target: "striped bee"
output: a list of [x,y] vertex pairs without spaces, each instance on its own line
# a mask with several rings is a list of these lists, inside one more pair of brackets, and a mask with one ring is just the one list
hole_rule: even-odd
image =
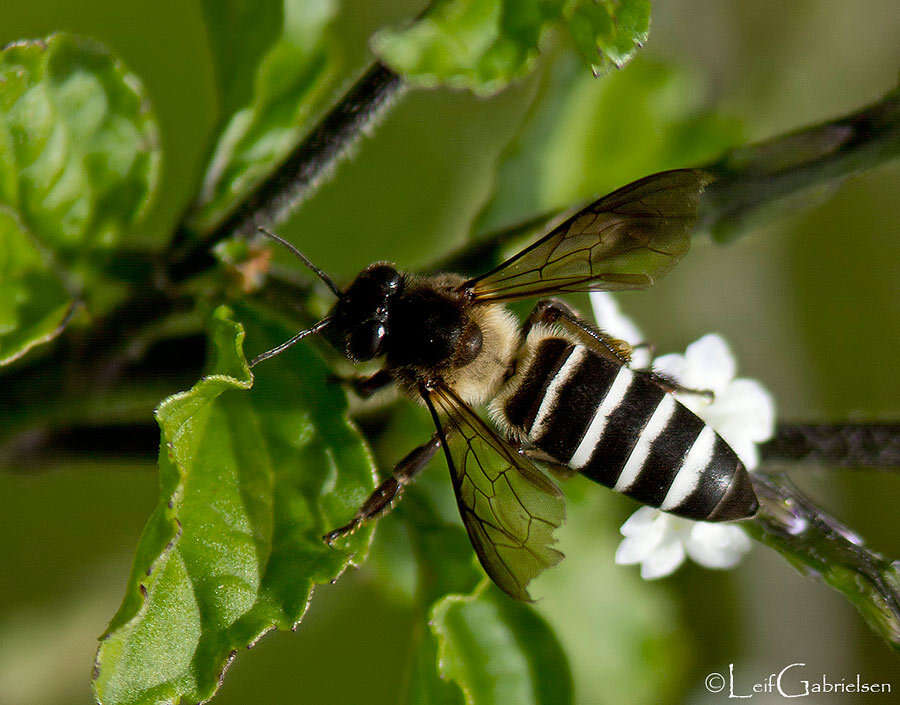
[[734,452],[716,432],[673,396],[672,383],[648,371],[633,370],[622,361],[599,354],[579,342],[540,327],[529,334],[524,351],[525,364],[500,391],[491,407],[495,418],[526,447],[537,448],[549,462],[561,464],[638,501],[687,518],[708,521],[725,521],[745,518],[756,512],[756,499],[747,472]]
[[[350,382],[363,397],[392,382],[427,407],[437,428],[432,438],[405,456],[348,523],[323,537],[330,543],[386,511],[441,448],[448,464],[460,514],[483,568],[499,587],[515,598],[529,600],[526,586],[540,571],[561,561],[553,534],[566,515],[561,491],[536,463],[563,475],[576,472],[649,505],[681,516],[709,521],[727,521],[752,517],[759,506],[747,471],[724,439],[672,396],[675,391],[709,394],[701,390],[687,390],[650,369],[634,369],[630,364],[632,347],[591,326],[559,299],[541,299],[522,326],[505,307],[506,302],[567,292],[634,289],[650,286],[687,252],[700,197],[709,179],[702,171],[684,169],[658,173],[626,186],[580,210],[525,249],[485,274],[469,279],[456,274],[420,276],[399,272],[392,264],[376,263],[363,270],[344,291],[291,244],[266,231],[302,259],[331,289],[338,300],[325,318],[277,347],[254,358],[251,367],[312,334],[321,334],[350,361],[384,360],[380,372]],[[487,403],[493,425],[472,409]]]

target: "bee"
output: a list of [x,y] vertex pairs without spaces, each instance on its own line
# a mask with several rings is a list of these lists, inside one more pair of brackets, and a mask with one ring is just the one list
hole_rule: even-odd
[[[434,436],[405,456],[348,523],[323,537],[329,544],[389,509],[410,482],[442,448],[445,455],[461,517],[484,570],[500,588],[516,599],[529,600],[526,586],[534,576],[563,559],[552,533],[566,517],[562,491],[535,463],[566,476],[576,472],[652,507],[700,521],[730,521],[753,517],[759,506],[747,471],[735,453],[717,433],[674,397],[676,390],[708,395],[704,390],[688,390],[648,368],[631,367],[631,346],[593,327],[562,301],[548,297],[558,293],[645,288],[665,273],[687,252],[702,192],[711,179],[701,170],[681,169],[654,174],[623,187],[580,210],[526,248],[484,274],[468,279],[452,272],[426,276],[404,273],[384,261],[370,265],[343,291],[292,244],[271,233],[265,233],[288,247],[327,284],[338,299],[326,318],[251,361],[252,367],[312,334],[320,334],[351,362],[384,360],[379,372],[350,382],[363,397],[391,383],[427,407],[436,428]],[[526,298],[540,299],[522,326],[504,304]],[[472,408],[488,404],[492,425]]]

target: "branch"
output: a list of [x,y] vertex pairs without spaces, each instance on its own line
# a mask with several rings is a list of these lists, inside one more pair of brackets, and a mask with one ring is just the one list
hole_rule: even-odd
[[811,187],[835,184],[845,177],[876,166],[900,155],[900,87],[876,103],[846,117],[774,138],[764,142],[733,150],[717,162],[706,167],[717,179],[707,189],[701,202],[700,229],[709,230],[715,239],[726,242],[736,237],[764,207],[778,203]]
[[900,423],[872,423],[798,424],[780,423],[773,438],[761,446],[763,460],[769,462],[809,463],[827,467],[845,467],[887,469],[900,469]]
[[821,580],[843,594],[859,611],[876,632],[882,635],[894,650],[900,651],[900,561],[892,561],[866,547],[861,538],[802,494],[784,476],[776,476],[757,471],[751,475],[760,506],[758,516],[744,524],[751,535],[783,555],[803,574]]
[[[364,131],[371,128],[400,94],[405,85],[400,76],[379,62],[375,61],[303,141],[297,146],[280,166],[254,189],[235,209],[231,215],[187,251],[178,254],[171,266],[172,281],[180,281],[211,264],[209,248],[214,243],[235,235],[254,233],[259,226],[274,226],[290,215],[349,151]],[[182,227],[177,239],[189,243],[193,238]]]
[[340,101],[272,174],[260,184],[232,215],[210,234],[210,239],[216,241],[232,235],[254,233],[257,227],[277,223],[289,215],[315,187],[322,176],[339,162],[365,129],[369,127],[380,117],[404,84],[399,75],[377,61],[369,68]]

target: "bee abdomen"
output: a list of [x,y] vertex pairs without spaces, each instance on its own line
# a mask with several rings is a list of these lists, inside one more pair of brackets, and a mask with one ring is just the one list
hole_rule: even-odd
[[657,384],[648,373],[632,370],[558,337],[540,340],[528,368],[511,380],[516,389],[505,399],[502,411],[508,422],[544,453],[588,477],[641,502],[687,518],[710,521],[724,521],[751,517],[759,508],[748,473],[734,452],[714,430]]

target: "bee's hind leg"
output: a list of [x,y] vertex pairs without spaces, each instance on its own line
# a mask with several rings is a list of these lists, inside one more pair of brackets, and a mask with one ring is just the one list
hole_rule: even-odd
[[396,465],[392,474],[388,479],[381,483],[363,504],[349,523],[324,535],[323,540],[330,545],[336,540],[352,533],[367,521],[390,511],[392,505],[402,494],[403,490],[434,456],[441,447],[440,437],[436,432],[428,442],[414,449]]
[[689,388],[666,376],[652,370],[652,361],[655,349],[651,343],[643,342],[633,346],[624,341],[612,337],[583,319],[567,304],[557,298],[539,301],[529,316],[523,329],[523,336],[527,334],[532,326],[539,323],[548,324],[557,324],[578,336],[585,344],[596,352],[616,362],[630,365],[633,351],[639,348],[649,349],[651,361],[642,370],[651,375],[655,382],[669,392],[677,392],[704,396],[713,401],[714,395],[711,390]]
[[703,396],[713,402],[715,398],[714,391],[707,389],[696,389],[682,385],[667,375],[650,370],[650,374],[655,382],[668,392],[689,394]]
[[558,299],[546,299],[538,302],[529,316],[523,329],[523,337],[527,335],[532,326],[536,324],[557,324],[573,334],[591,349],[604,356],[616,362],[623,364],[629,364],[633,347],[626,342],[615,338],[600,330],[582,318],[577,312],[564,302]]
[[632,352],[640,350],[643,350],[647,351],[647,359],[646,363],[636,367],[633,358],[632,361],[632,368],[639,369],[646,371],[651,371],[653,359],[655,358],[655,344],[651,342],[640,342],[631,346]]

